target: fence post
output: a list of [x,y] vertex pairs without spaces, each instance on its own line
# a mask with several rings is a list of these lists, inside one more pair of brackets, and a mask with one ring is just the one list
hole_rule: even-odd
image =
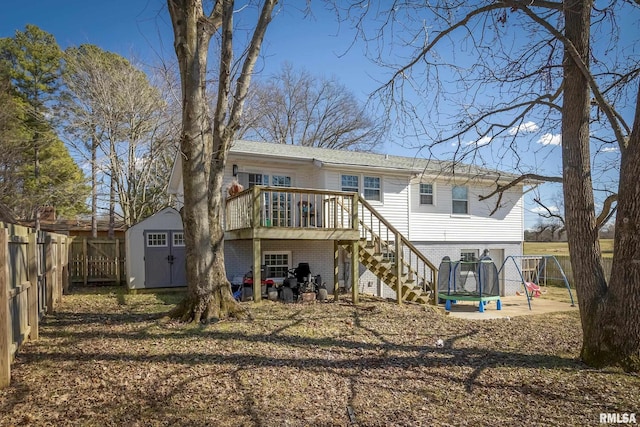
[[121,285],[120,268],[120,246],[119,239],[115,238],[115,267],[116,285]]
[[8,280],[9,273],[8,246],[8,230],[2,227],[0,230],[0,388],[7,387],[10,383],[11,342],[11,326],[9,321]]
[[63,288],[63,293],[68,294],[69,289],[70,285],[69,280],[69,254],[70,238],[67,236],[64,237],[64,247],[63,245],[64,250],[61,251],[59,255],[61,257],[62,261],[61,277]]
[[56,257],[55,261],[56,265],[56,291],[56,306],[62,301],[63,290],[62,275],[62,236],[56,236],[56,245],[57,247],[55,253]]
[[83,273],[83,285],[87,287],[88,281],[88,277],[89,273],[88,266],[88,253],[87,238],[83,237],[82,245]]
[[47,312],[52,312],[54,308],[54,303],[55,293],[53,275],[53,265],[52,242],[51,236],[47,234],[44,239],[45,249],[45,273],[46,293],[47,299],[46,297]]
[[30,284],[27,295],[28,301],[28,311],[30,330],[30,340],[36,340],[39,338],[39,316],[38,295],[39,291],[38,280],[38,274],[37,259],[38,253],[37,234],[34,230],[30,230],[29,234],[27,251],[28,257],[28,276]]

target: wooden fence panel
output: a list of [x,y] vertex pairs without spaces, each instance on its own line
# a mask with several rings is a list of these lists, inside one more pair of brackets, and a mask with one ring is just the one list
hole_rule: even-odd
[[0,387],[5,387],[9,385],[10,381],[10,373],[11,353],[10,348],[12,341],[12,330],[9,312],[9,289],[10,285],[9,276],[10,276],[8,255],[8,231],[2,227],[0,230]]
[[[575,283],[573,273],[569,256],[555,256],[558,262],[561,266],[571,286],[575,288]],[[603,258],[602,260],[605,276],[608,281],[610,277],[612,269],[613,258]]]
[[126,281],[125,267],[125,244],[124,240],[118,239],[96,239],[84,237],[77,237],[70,243],[69,252],[69,270],[68,275],[72,283],[81,283],[84,285],[91,283],[111,283],[120,284]]
[[67,260],[62,250],[67,245],[67,237],[50,233],[42,233],[36,234],[35,230],[16,225],[0,223],[0,388],[8,385],[10,381],[10,364],[22,344],[29,339],[34,340],[38,338],[38,325],[42,314],[47,310],[52,311],[62,298],[63,266]]

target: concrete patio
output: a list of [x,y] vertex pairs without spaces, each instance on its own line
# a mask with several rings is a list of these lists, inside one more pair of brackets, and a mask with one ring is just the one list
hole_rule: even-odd
[[[567,311],[578,311],[577,302],[573,308],[569,302],[560,301],[543,297],[536,297],[531,299],[531,309],[529,309],[526,296],[521,295],[519,296],[501,297],[502,305],[502,310],[496,310],[496,302],[490,302],[485,306],[485,310],[482,314],[478,310],[478,302],[463,301],[457,304],[453,304],[451,310],[447,312],[449,316],[468,319],[492,319],[528,315]],[[442,309],[444,312],[444,305]]]

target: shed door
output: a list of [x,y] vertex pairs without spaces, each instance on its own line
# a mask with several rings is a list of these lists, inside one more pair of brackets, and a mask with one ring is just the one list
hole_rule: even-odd
[[182,286],[186,284],[184,236],[182,231],[145,231],[145,252],[144,256],[145,264],[145,288],[161,287]]
[[185,263],[186,255],[184,239],[184,232],[180,231],[171,231],[171,253],[172,257],[171,270],[171,282],[172,286],[186,286],[186,265]]

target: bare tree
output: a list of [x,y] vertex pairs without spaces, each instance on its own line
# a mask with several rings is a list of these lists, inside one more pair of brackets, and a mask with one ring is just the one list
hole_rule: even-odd
[[[515,184],[521,185],[525,177],[562,182],[565,207],[564,215],[573,271],[579,299],[583,333],[582,359],[591,366],[619,365],[631,371],[640,370],[640,291],[640,264],[636,261],[640,250],[640,187],[636,184],[640,171],[640,62],[633,50],[638,42],[637,19],[640,9],[637,2],[615,1],[600,9],[589,0],[546,1],[538,0],[471,3],[452,0],[425,3],[414,1],[394,2],[390,10],[376,2],[354,2],[346,11],[364,38],[387,48],[374,50],[379,53],[374,59],[392,68],[388,82],[378,93],[391,114],[395,114],[419,140],[429,138],[428,148],[433,153],[441,153],[451,146],[454,159],[486,164],[496,164],[523,172],[523,178],[509,185],[497,186],[496,194]],[[608,281],[602,268],[598,229],[611,215],[612,209],[616,209],[613,273]],[[605,191],[604,210],[596,216],[593,177],[605,148],[618,154],[601,168],[597,189]],[[536,173],[540,165],[551,157],[562,155],[562,176],[545,176]],[[636,26],[619,26],[618,22],[636,15]],[[541,144],[527,144],[536,133]],[[604,176],[616,173],[614,178],[605,183]]]
[[263,82],[257,80],[253,85],[244,122],[243,137],[255,138],[276,143],[362,151],[372,151],[380,142],[385,130],[385,120],[375,119],[366,111],[367,107],[359,102],[351,91],[334,77],[317,77],[304,70],[296,71],[291,64],[285,63],[280,71]]
[[170,167],[170,159],[175,153],[172,140],[174,136],[165,108],[165,103],[160,92],[149,80],[147,75],[124,58],[91,45],[68,48],[65,54],[65,69],[63,75],[66,85],[66,89],[60,103],[60,112],[65,121],[65,132],[70,145],[90,163],[93,187],[92,200],[92,229],[95,234],[99,198],[102,185],[98,174],[107,179],[110,230],[112,234],[115,223],[116,210],[122,212],[123,222],[129,226],[167,205],[166,189]]
[[[222,225],[224,202],[222,191],[224,170],[232,141],[238,131],[253,70],[277,1],[269,0],[258,2],[257,9],[253,9],[251,1],[245,10],[256,12],[255,25],[246,45],[241,65],[235,69],[233,55],[238,49],[233,43],[234,37],[239,35],[234,26],[234,0],[217,0],[206,14],[201,0],[167,0],[174,31],[174,45],[180,70],[183,108],[180,147],[183,163],[184,205],[182,216],[185,234],[186,250],[187,296],[171,314],[186,321],[198,322],[244,313],[239,304],[233,299],[224,264],[224,232]],[[206,78],[210,40],[216,34],[220,35],[217,91],[213,113],[210,117],[206,89]],[[233,81],[234,69],[240,70],[237,78]]]

